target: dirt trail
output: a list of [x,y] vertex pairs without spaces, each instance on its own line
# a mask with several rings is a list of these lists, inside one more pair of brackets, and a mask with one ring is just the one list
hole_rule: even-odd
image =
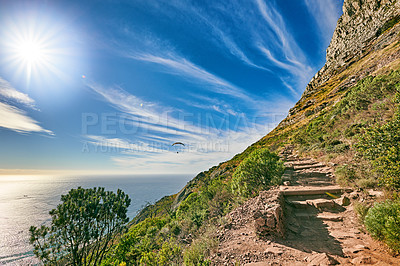
[[[217,252],[210,258],[214,265],[275,265],[333,265],[337,264],[350,265],[364,264],[387,265],[400,265],[400,259],[391,256],[383,245],[371,239],[371,237],[363,232],[353,209],[353,202],[357,201],[364,197],[379,197],[381,193],[371,191],[371,195],[361,194],[335,185],[332,167],[309,158],[300,158],[294,154],[292,148],[288,147],[281,155],[286,161],[286,170],[283,176],[285,185],[270,191],[261,193],[258,197],[251,199],[229,214],[230,222],[217,232],[220,243]],[[256,230],[259,222],[263,227],[265,220],[256,220],[257,214],[276,204],[270,200],[280,194],[280,205],[283,210],[284,238],[275,234],[263,235]]]

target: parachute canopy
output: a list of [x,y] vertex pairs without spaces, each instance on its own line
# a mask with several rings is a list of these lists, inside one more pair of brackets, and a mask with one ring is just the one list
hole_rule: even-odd
[[185,144],[181,142],[176,142],[172,144],[172,146],[177,145],[181,145],[185,146]]

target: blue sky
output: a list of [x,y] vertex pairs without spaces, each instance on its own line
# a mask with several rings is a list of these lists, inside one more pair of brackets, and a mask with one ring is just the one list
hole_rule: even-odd
[[[177,1],[173,0],[125,1],[0,1],[0,174],[73,173],[196,173],[228,159],[265,135],[282,120],[301,95],[306,85],[325,62],[325,52],[341,12],[342,0],[308,0],[272,1],[260,0],[238,1]],[[178,141],[186,145],[170,146]]]

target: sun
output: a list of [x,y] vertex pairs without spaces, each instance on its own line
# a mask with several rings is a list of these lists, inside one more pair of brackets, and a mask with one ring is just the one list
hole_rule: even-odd
[[26,34],[18,36],[20,38],[15,38],[13,42],[10,45],[11,49],[9,50],[10,60],[21,71],[25,72],[28,83],[33,74],[38,75],[42,72],[51,70],[53,58],[52,59],[51,49],[46,41],[46,38],[39,38],[40,35],[36,34]]
[[24,20],[6,21],[7,26],[0,29],[0,58],[3,64],[14,73],[15,77],[19,79],[25,76],[26,85],[29,88],[31,84],[48,83],[53,80],[67,78],[66,71],[66,67],[70,67],[70,64],[73,52],[69,47],[70,39],[70,35],[63,32],[69,32],[64,23],[55,20],[51,17],[42,17],[34,16]]
[[45,61],[46,54],[46,50],[42,44],[36,41],[28,40],[29,41],[24,41],[16,45],[16,55],[20,60],[32,65],[33,64],[37,64],[42,62]]

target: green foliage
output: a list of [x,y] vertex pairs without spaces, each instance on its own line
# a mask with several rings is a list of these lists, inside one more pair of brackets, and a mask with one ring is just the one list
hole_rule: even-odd
[[360,137],[360,141],[358,145],[358,150],[363,156],[371,161],[376,170],[381,174],[380,179],[381,184],[391,189],[400,189],[400,175],[399,177],[400,169],[400,110],[398,110],[393,118],[393,119],[382,125],[373,126],[366,130],[365,134]]
[[189,195],[180,205],[176,212],[176,216],[178,219],[187,220],[197,228],[201,226],[205,220],[210,218],[217,217],[225,214],[230,208],[232,199],[232,195],[228,185],[224,182],[223,182],[218,178],[208,181],[208,185],[204,186],[200,192],[195,192]]
[[355,180],[357,177],[355,169],[351,166],[346,164],[345,165],[339,166],[335,169],[335,173],[337,180],[338,183],[342,185],[347,185]]
[[358,216],[359,220],[363,223],[367,214],[369,209],[370,209],[370,206],[364,203],[358,202],[356,201],[354,204],[354,209]]
[[[318,154],[328,155],[329,159],[340,157],[339,166],[336,170],[337,181],[344,185],[354,185],[360,187],[375,187],[379,176],[380,184],[392,188],[398,187],[399,180],[396,176],[400,169],[399,143],[398,139],[399,133],[399,112],[393,117],[398,101],[394,94],[399,91],[400,77],[400,71],[394,71],[389,74],[374,77],[370,76],[358,81],[357,85],[350,88],[346,91],[340,101],[316,114],[310,121],[297,129],[293,130],[291,139],[297,144],[302,151]],[[340,167],[341,162],[349,165]],[[354,157],[355,152],[360,156]],[[351,158],[351,161],[346,160]]]
[[260,191],[268,188],[272,185],[279,184],[281,181],[281,177],[283,173],[284,169],[283,163],[276,154],[272,153],[267,149],[258,149],[253,152],[245,159],[242,162],[237,168],[232,177],[232,189],[234,193],[244,197],[254,196]]
[[136,224],[150,217],[162,216],[166,214],[168,214],[175,199],[175,195],[170,195],[172,196],[166,196],[160,199],[160,200],[153,204],[147,204],[132,221],[131,224]]
[[184,253],[184,262],[186,266],[199,265],[210,265],[210,261],[206,260],[206,257],[210,255],[210,251],[215,248],[217,247],[218,243],[214,238],[208,236],[204,236],[194,241],[189,248],[186,249]]
[[153,251],[149,251],[142,254],[139,264],[142,265],[158,265],[162,266],[171,265],[180,265],[181,263],[181,250],[180,246],[177,245],[168,241],[167,240],[162,246],[159,252]]
[[163,234],[161,230],[167,223],[166,218],[149,218],[131,227],[128,233],[124,234],[116,246],[109,254],[105,264],[108,265],[113,265],[125,262],[128,265],[138,265],[141,261],[149,261],[157,259],[157,253],[153,253],[159,250],[166,239],[169,239],[170,235],[168,234]]
[[200,227],[207,216],[208,212],[207,203],[208,202],[205,194],[203,193],[192,193],[181,203],[176,213],[177,217],[181,219],[188,219],[194,224],[198,227]]
[[369,209],[367,214],[365,218],[365,225],[368,231],[374,238],[385,242],[390,248],[396,252],[400,252],[400,201],[395,201],[387,200],[387,201],[380,203],[375,204],[372,208]]
[[68,262],[71,265],[99,265],[103,259],[104,255],[109,249],[117,235],[125,229],[124,225],[128,222],[127,209],[130,204],[129,196],[120,190],[115,193],[110,191],[106,191],[102,188],[85,189],[80,187],[73,189],[66,195],[61,196],[62,203],[50,212],[52,219],[50,227],[44,226],[38,228],[31,225],[30,232],[31,236],[30,241],[34,247],[34,254],[46,265],[63,265]]

